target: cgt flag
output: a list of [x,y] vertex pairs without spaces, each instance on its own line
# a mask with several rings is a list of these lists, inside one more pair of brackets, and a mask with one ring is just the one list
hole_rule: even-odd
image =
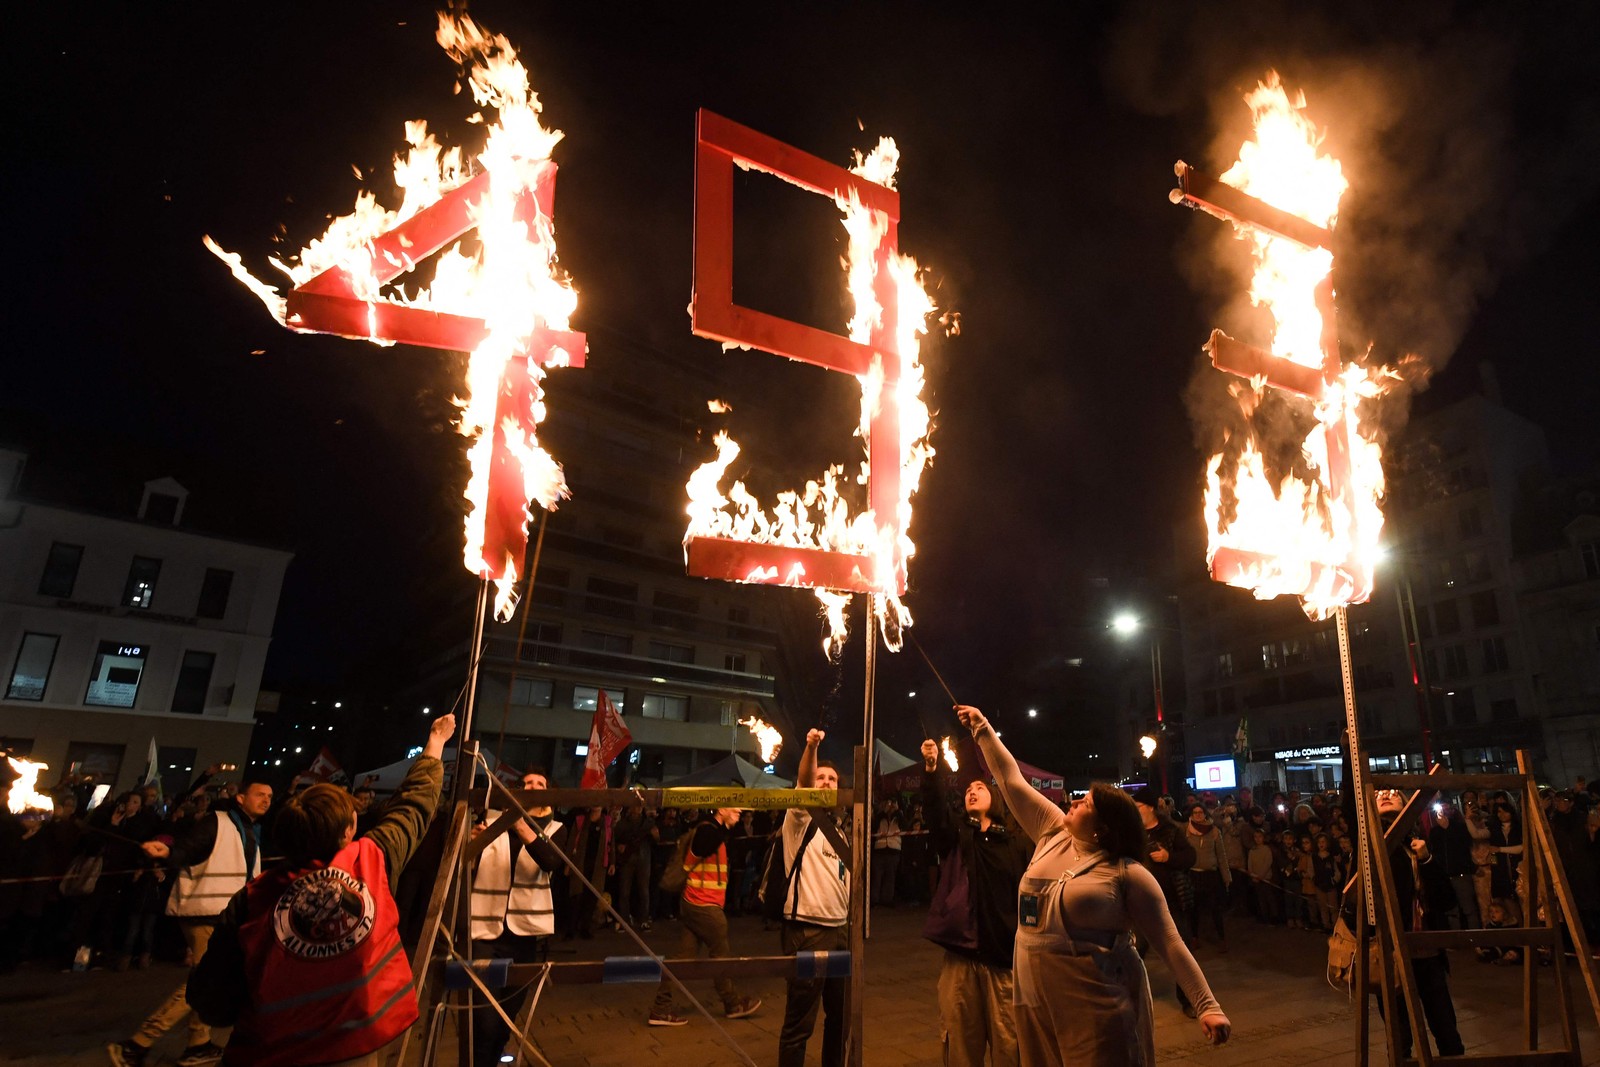
[[592,723],[584,773],[580,785],[582,789],[604,788],[607,783],[605,768],[632,742],[631,733],[605,692],[601,690],[598,695],[597,706]]
[[333,755],[328,747],[324,746],[306,770],[301,776],[314,782],[329,782],[342,773],[342,767]]

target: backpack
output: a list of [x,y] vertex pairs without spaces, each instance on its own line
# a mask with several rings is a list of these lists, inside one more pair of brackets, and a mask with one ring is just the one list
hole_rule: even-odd
[[691,827],[682,833],[676,845],[672,856],[665,867],[658,883],[659,887],[663,892],[674,895],[679,894],[685,889],[687,884],[689,845],[694,835],[695,828]]
[[785,907],[795,884],[807,848],[819,827],[813,818],[803,835],[796,856],[793,869],[786,871],[783,856],[783,843],[781,831],[769,850],[758,895],[762,917],[768,920],[780,920],[784,918]]

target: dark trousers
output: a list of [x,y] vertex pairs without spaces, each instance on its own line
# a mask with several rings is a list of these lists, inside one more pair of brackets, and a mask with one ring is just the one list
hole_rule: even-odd
[[[693,958],[698,955],[699,945],[704,944],[711,959],[729,957],[728,927],[727,918],[721,907],[682,902],[679,911],[680,933],[676,951],[671,958]],[[714,980],[716,991],[723,1004],[725,1012],[737,1007],[740,999],[732,979],[723,974]],[[652,1011],[657,1014],[666,1014],[672,1010],[674,984],[664,975],[658,987]]]
[[1221,871],[1194,870],[1189,873],[1193,887],[1193,899],[1188,912],[1188,926],[1191,941],[1198,941],[1200,921],[1203,912],[1210,911],[1218,939],[1225,940],[1225,918],[1228,906],[1228,888],[1224,885]]
[[[847,978],[801,979],[790,977],[788,981],[784,1020],[779,1040],[778,1067],[804,1067],[806,1045],[815,1029],[819,1009],[825,1011],[821,1067],[842,1067],[847,1003]],[[802,951],[841,951],[848,947],[847,927],[825,927],[785,920],[782,925],[781,940],[782,953],[789,955]]]
[[893,906],[896,897],[897,875],[900,859],[900,850],[892,849],[875,849],[872,856],[872,880],[873,891],[870,898],[873,903]]
[[636,848],[624,861],[617,871],[617,891],[614,901],[615,911],[630,923],[636,925],[650,920],[650,858],[643,850]]
[[[480,1004],[472,1012],[474,1067],[497,1067],[511,1030],[490,1004]],[[548,938],[522,935],[504,932],[493,940],[473,940],[472,945],[472,959],[510,959],[518,963],[540,962],[547,958]],[[509,990],[499,1001],[505,1013],[514,1020],[526,1001],[530,987],[526,986]],[[481,992],[473,987],[474,998],[481,1001]]]
[[[1442,952],[1435,956],[1413,959],[1413,969],[1416,977],[1418,994],[1426,1023],[1433,1035],[1440,1055],[1460,1055],[1464,1053],[1464,1046],[1458,1030],[1455,1012],[1448,984],[1448,961]],[[1399,1012],[1398,1027],[1400,1033],[1402,1057],[1411,1057],[1413,1041],[1409,1015],[1397,990],[1396,999]],[[1384,1015],[1382,997],[1378,1002],[1380,1017]]]

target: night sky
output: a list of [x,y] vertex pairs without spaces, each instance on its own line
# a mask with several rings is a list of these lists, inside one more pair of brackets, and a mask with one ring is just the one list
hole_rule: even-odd
[[[1026,645],[1039,627],[1090,620],[1086,578],[1132,576],[1171,565],[1174,530],[1198,515],[1204,433],[1183,399],[1212,325],[1246,332],[1239,253],[1218,222],[1168,205],[1172,162],[1181,158],[1216,173],[1232,161],[1249,119],[1239,97],[1271,66],[1304,92],[1351,181],[1340,224],[1341,335],[1349,355],[1418,352],[1436,372],[1422,406],[1465,394],[1492,361],[1509,407],[1545,425],[1561,473],[1600,464],[1594,248],[1600,240],[1600,10],[1594,4],[1309,3],[1056,5],[1045,23],[1031,6],[892,4],[571,4],[477,2],[470,13],[519,48],[561,142],[556,231],[596,364],[611,345],[641,343],[715,362],[752,388],[785,372],[767,357],[728,355],[689,334],[694,115],[703,106],[834,162],[891,134],[902,149],[900,247],[929,268],[938,304],[961,315],[961,334],[926,347],[938,455],[916,507],[912,604],[922,636],[961,692],[983,694],[999,672],[1049,652]],[[453,565],[463,444],[448,428],[459,360],[443,353],[289,334],[200,245],[207,232],[266,276],[266,255],[296,249],[354,201],[357,166],[392,204],[389,164],[408,118],[424,118],[445,143],[478,144],[454,66],[433,41],[433,6],[392,1],[309,5],[47,4],[9,15],[5,127],[11,139],[9,333],[0,385],[0,438],[33,448],[28,494],[128,513],[144,480],[171,473],[192,489],[192,525],[294,550],[268,677],[330,680],[412,626],[419,570]],[[838,235],[827,210],[747,178],[741,198],[741,301],[838,329],[843,323]],[[747,413],[746,438],[800,414],[780,407]]]

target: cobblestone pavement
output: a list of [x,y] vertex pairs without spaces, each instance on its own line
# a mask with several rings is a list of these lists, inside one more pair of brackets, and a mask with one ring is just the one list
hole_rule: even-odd
[[[1176,1007],[1170,975],[1158,959],[1149,961],[1155,999],[1157,1060],[1201,1067],[1264,1064],[1344,1065],[1354,1063],[1355,1020],[1353,1004],[1323,981],[1324,941],[1314,933],[1263,927],[1240,917],[1231,922],[1229,953],[1203,940],[1197,956],[1234,1026],[1234,1039],[1224,1047],[1212,1047]],[[184,975],[178,966],[158,964],[146,972],[70,974],[32,967],[0,979],[0,1062],[55,1067],[106,1064],[105,1044],[126,1036]],[[670,1029],[645,1026],[654,986],[560,986],[545,990],[533,1036],[555,1067],[642,1067],[655,1063],[714,1067],[741,1063],[708,1020],[693,1013],[689,1025]],[[868,948],[865,1059],[869,1067],[936,1067],[942,1062],[940,1034],[933,992],[941,951],[919,938],[924,911],[904,908],[876,912]],[[1485,966],[1460,953],[1453,961],[1452,984],[1468,1052],[1514,1051],[1520,1033],[1521,969]],[[764,1000],[759,1014],[747,1020],[723,1021],[708,980],[691,983],[691,990],[711,1003],[719,1024],[759,1067],[774,1066],[783,1006],[783,982],[774,978],[748,980],[742,990]],[[754,955],[777,952],[777,933],[761,931],[760,919],[745,917],[731,920],[733,951]],[[605,931],[594,940],[559,943],[557,960],[632,953],[621,934]],[[1600,1036],[1581,984],[1575,977],[1575,1002],[1585,1063],[1600,1065]],[[1557,1044],[1552,978],[1546,969],[1540,977],[1543,1047]],[[675,944],[677,925],[666,921],[644,936],[658,952]],[[150,1064],[171,1064],[183,1048],[181,1031],[158,1046]],[[1373,1012],[1372,1064],[1387,1063],[1381,1027]],[[821,1025],[807,1063],[816,1064]],[[440,1065],[454,1065],[454,1055],[447,1052]]]

